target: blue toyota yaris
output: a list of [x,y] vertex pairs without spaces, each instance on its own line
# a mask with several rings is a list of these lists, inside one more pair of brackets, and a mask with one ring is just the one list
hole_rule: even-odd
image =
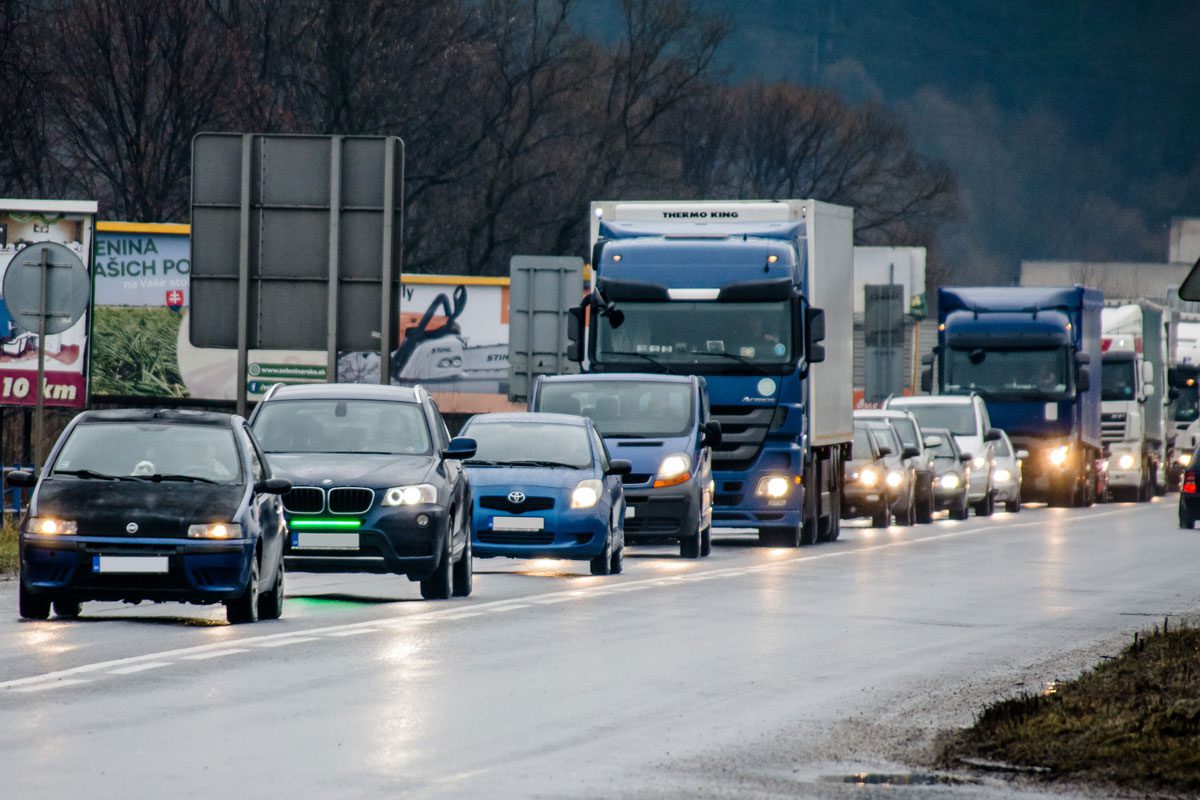
[[592,420],[568,415],[531,413],[482,414],[471,419],[460,434],[476,441],[477,453],[465,463],[474,498],[473,550],[476,557],[547,558],[588,560],[593,575],[617,574],[622,570],[624,543],[624,501],[621,477],[632,469],[628,461],[610,459]]

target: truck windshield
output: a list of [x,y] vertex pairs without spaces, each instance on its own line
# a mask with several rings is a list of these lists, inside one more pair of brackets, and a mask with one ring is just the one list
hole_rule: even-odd
[[1200,414],[1200,400],[1196,383],[1194,382],[1177,387],[1179,394],[1176,403],[1174,417],[1176,421],[1189,422],[1196,420]]
[[694,373],[696,366],[720,370],[744,369],[746,364],[779,366],[793,363],[791,302],[630,302],[619,303],[625,321],[615,330],[606,318],[598,318],[596,361],[605,364],[636,362],[642,368],[647,357],[663,365],[684,366]]
[[660,381],[581,381],[544,382],[538,393],[536,411],[582,415],[592,418],[603,437],[684,436],[692,430],[693,410],[692,383],[668,383]]
[[1102,378],[1102,387],[1101,396],[1103,401],[1115,401],[1130,400],[1135,397],[1135,364],[1132,358],[1117,358],[1105,357],[1102,362],[1101,374]]
[[1060,397],[1068,392],[1069,362],[1067,348],[1051,348],[996,350],[951,347],[947,351],[944,361],[943,387],[946,393],[966,393],[972,391],[988,397],[1045,398]]

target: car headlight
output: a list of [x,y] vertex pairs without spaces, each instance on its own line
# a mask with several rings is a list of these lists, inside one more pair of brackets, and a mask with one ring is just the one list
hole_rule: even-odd
[[893,471],[888,473],[886,480],[887,485],[891,488],[897,488],[902,485],[904,481],[904,477],[902,473],[895,471]]
[[976,456],[971,463],[972,467],[976,469],[982,469],[988,464],[986,457],[982,456]]
[[1135,459],[1133,455],[1128,453],[1120,455],[1117,460],[1118,468],[1122,470],[1129,470],[1133,468],[1135,464]]
[[1010,481],[1012,478],[1012,473],[1007,469],[1002,469],[997,470],[994,474],[994,479],[997,481],[1002,483]]
[[382,505],[386,507],[393,507],[411,505],[433,504],[437,502],[437,490],[433,485],[427,484],[401,486],[388,488],[384,493]]
[[955,489],[959,487],[961,483],[959,476],[953,473],[949,473],[942,476],[940,480],[941,486],[948,489]]
[[33,517],[28,520],[27,527],[27,532],[45,535],[74,535],[77,531],[77,522],[69,520],[63,520],[52,517]]
[[1192,454],[1185,452],[1181,453],[1177,456],[1177,463],[1184,467],[1190,466],[1192,459]]
[[674,453],[666,456],[662,459],[656,474],[656,478],[653,485],[657,488],[676,485],[686,482],[690,477],[691,460],[689,455],[685,453]]
[[212,539],[227,539],[242,538],[242,526],[237,523],[210,523],[208,524],[193,524],[188,527],[187,538]]
[[1050,450],[1048,454],[1048,459],[1051,464],[1057,467],[1065,466],[1069,456],[1069,445],[1061,445]]
[[869,487],[875,486],[879,481],[879,474],[875,469],[867,468],[861,471],[859,475],[859,480],[864,486]]
[[763,477],[758,481],[755,492],[756,496],[761,497],[765,497],[772,500],[777,500],[785,498],[790,490],[790,483],[788,478],[784,476],[773,475]]
[[599,501],[603,488],[602,482],[595,479],[590,479],[579,482],[571,494],[570,509],[588,509],[594,507]]

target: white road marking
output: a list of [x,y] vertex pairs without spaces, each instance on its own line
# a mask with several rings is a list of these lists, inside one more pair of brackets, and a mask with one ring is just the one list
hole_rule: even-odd
[[[151,660],[183,659],[205,660],[248,651],[243,647],[230,647],[230,643],[220,642],[111,660],[0,682],[0,689],[15,689],[37,685],[71,685],[62,679],[112,670]],[[1040,526],[1056,520],[1039,515],[1039,519],[1013,524],[989,524],[968,529],[956,529],[937,534],[909,539],[897,539],[850,549],[799,555],[758,566],[764,569],[776,569],[808,562],[856,556],[879,551],[950,539],[992,534],[997,531]],[[321,635],[332,635],[337,632],[364,629],[428,624],[465,613],[457,608],[443,608],[410,617],[342,624],[293,632],[246,637],[237,640],[237,645],[260,646],[269,641],[294,640],[301,636],[314,641]],[[515,599],[545,606],[600,594],[584,589],[570,589],[556,592]],[[1142,503],[1109,511],[1057,518],[1061,525],[1091,524],[1093,520],[1140,511]],[[599,586],[607,592],[644,590],[663,584],[663,578],[656,577]],[[712,578],[744,576],[748,567],[743,566],[700,571],[694,574]],[[487,613],[499,607],[512,606],[514,598],[471,605],[471,615]]]
[[344,631],[332,631],[325,635],[335,637],[345,637],[379,632],[379,630],[375,628],[358,628]]
[[64,680],[50,681],[18,687],[15,691],[28,692],[36,692],[49,690],[88,683],[90,681],[83,679],[62,679]]
[[293,637],[260,643],[255,646],[262,648],[274,648],[307,642],[317,641],[320,637],[304,636],[293,636]]
[[127,675],[164,667],[171,666],[172,662],[145,662],[111,670],[106,674],[115,675]]
[[512,604],[504,606],[499,606],[491,608],[491,613],[500,613],[517,610],[530,608],[531,606],[525,603],[519,603],[517,604]]

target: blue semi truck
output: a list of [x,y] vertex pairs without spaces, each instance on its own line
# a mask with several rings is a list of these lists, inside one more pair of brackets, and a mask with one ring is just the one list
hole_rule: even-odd
[[763,543],[793,546],[838,538],[843,474],[852,439],[852,350],[853,210],[809,200],[772,201],[602,202],[592,204],[591,292],[573,314],[571,355],[589,373],[653,372],[701,375],[706,379],[712,418],[720,423],[721,441],[712,448],[713,528],[756,528]]
[[930,391],[936,365],[936,390],[942,394],[978,394],[985,402],[992,425],[1007,431],[1015,447],[1030,453],[1023,466],[1023,497],[1062,506],[1086,506],[1096,501],[1096,467],[1102,456],[1100,364],[1103,296],[1099,290],[1077,287],[1001,287],[941,288],[938,293],[938,341],[922,379],[923,389]]

